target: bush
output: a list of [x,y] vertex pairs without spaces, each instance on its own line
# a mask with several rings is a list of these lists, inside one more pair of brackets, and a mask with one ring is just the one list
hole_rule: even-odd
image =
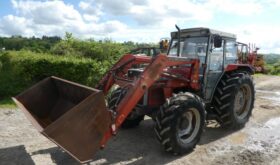
[[273,75],[280,75],[280,63],[277,63],[273,65],[273,68],[272,68],[270,73]]
[[79,58],[71,56],[58,56],[46,54],[42,54],[25,51],[11,51],[0,54],[0,60],[3,66],[0,72],[0,98],[3,97],[12,96],[17,94],[26,88],[43,79],[49,76],[55,76],[59,77],[93,87],[100,80],[102,76],[109,68],[111,64],[107,61],[99,61],[87,58]]
[[75,39],[70,36],[65,38],[67,39],[63,40],[62,40],[52,47],[50,52],[53,54],[60,55],[65,55],[80,56],[94,59],[100,61],[106,60],[111,62],[112,63],[116,61],[118,59],[124,54],[128,52],[129,52],[129,47],[123,44],[114,42],[109,40],[101,41],[96,41],[90,40],[86,41]]
[[64,41],[64,40],[62,41],[61,41],[55,45],[51,48],[51,53],[58,55],[72,55],[77,53],[71,46],[71,45]]
[[28,38],[20,36],[13,36],[9,37],[0,37],[0,49],[3,48],[4,48],[7,50],[30,50],[34,52],[49,52],[50,48],[54,45],[61,40],[61,38],[56,36],[49,37],[47,36],[43,36],[42,38],[38,38],[34,37]]

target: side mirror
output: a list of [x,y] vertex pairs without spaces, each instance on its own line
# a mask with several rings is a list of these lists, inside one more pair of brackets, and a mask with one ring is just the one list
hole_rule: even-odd
[[221,48],[222,46],[222,37],[218,35],[214,35],[214,47],[217,48]]

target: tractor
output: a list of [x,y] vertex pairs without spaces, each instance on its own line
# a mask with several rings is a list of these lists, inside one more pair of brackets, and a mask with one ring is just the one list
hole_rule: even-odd
[[258,54],[259,47],[255,47],[255,44],[249,44],[249,47],[247,44],[239,42],[237,42],[238,52],[238,60],[240,64],[248,64],[254,67],[255,73],[262,73],[267,74],[268,71],[267,70],[265,67],[265,64],[264,55]]
[[160,42],[159,43],[159,48],[157,47],[139,47],[135,49],[133,49],[128,53],[130,54],[137,55],[141,55],[154,57],[159,54],[166,54],[166,53],[168,49],[169,43],[169,39],[167,38],[161,38]]
[[40,132],[79,161],[84,162],[90,160],[99,148],[104,148],[108,140],[115,135],[120,127],[127,128],[132,128],[137,126],[144,120],[144,116],[150,116],[154,121],[154,128],[155,136],[165,151],[175,154],[184,154],[194,149],[201,136],[206,120],[215,120],[226,129],[238,129],[243,127],[249,119],[254,105],[255,93],[252,77],[254,70],[251,65],[238,63],[236,35],[206,28],[199,28],[181,29],[176,25],[177,31],[172,32],[167,55],[158,55],[154,57],[144,56],[136,56],[132,54],[124,55],[104,76],[97,85],[96,89],[88,87],[56,77],[48,77],[24,92],[13,98],[17,104]]
[[140,55],[155,57],[157,55],[161,53],[161,49],[160,49],[156,47],[140,47],[135,49],[134,49],[129,52],[129,54]]

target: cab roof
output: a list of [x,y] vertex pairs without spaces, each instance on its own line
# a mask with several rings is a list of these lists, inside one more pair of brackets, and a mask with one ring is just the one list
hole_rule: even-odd
[[[198,27],[196,28],[191,28],[185,29],[181,29],[181,37],[194,36],[203,36],[212,34],[213,36],[213,34],[220,35],[222,37],[231,38],[236,39],[236,35],[231,33],[224,32],[212,29],[203,27]],[[173,31],[175,32],[171,32],[171,37],[173,38],[177,38],[178,32],[179,31]]]

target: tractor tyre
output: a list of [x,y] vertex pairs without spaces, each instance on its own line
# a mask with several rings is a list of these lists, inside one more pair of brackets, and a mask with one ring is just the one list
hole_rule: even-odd
[[169,98],[165,104],[161,107],[155,119],[155,125],[154,129],[156,136],[158,140],[161,144],[165,151],[173,153],[174,155],[187,153],[193,150],[193,149],[199,141],[205,122],[205,112],[203,104],[201,99],[197,96],[191,93],[186,92],[186,93],[175,94],[173,97]]
[[[122,99],[125,95],[126,94],[126,90],[121,88],[117,88],[117,89],[113,91],[107,100],[108,100],[108,106],[110,110],[116,111],[116,109],[118,105]],[[122,124],[121,127],[124,128],[133,128],[139,125],[142,120],[144,120],[144,115],[137,116],[132,113],[131,112]]]
[[222,127],[236,129],[243,128],[246,123],[251,115],[254,104],[255,96],[255,91],[252,76],[245,72],[234,72],[232,73],[226,73],[221,79],[217,86],[212,102],[213,110],[217,117],[217,121],[219,122]]

